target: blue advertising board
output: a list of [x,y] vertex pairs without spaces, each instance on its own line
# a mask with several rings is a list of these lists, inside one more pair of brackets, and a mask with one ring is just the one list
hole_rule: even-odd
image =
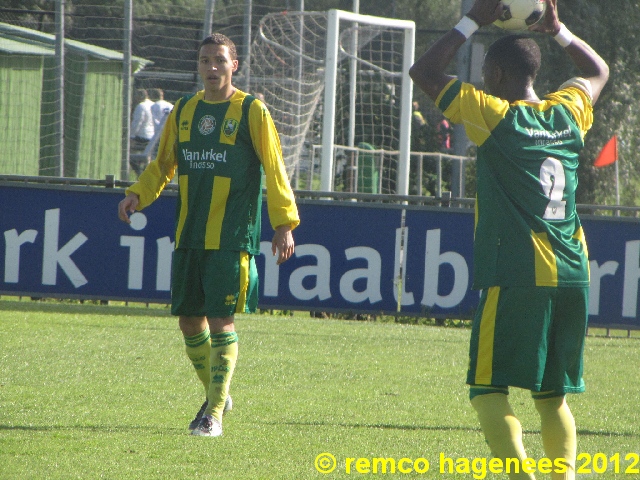
[[[296,252],[290,260],[278,266],[271,252],[271,231],[265,205],[261,249],[256,261],[261,278],[260,307],[267,308],[365,313],[396,313],[399,303],[402,314],[454,318],[471,318],[480,294],[472,289],[473,210],[465,209],[407,206],[402,229],[402,207],[390,204],[300,200],[301,225],[295,230]],[[131,216],[131,226],[117,219],[117,204],[124,197],[121,189],[65,187],[7,182],[0,184],[0,264],[2,268],[0,294],[63,298],[104,299],[169,303],[176,195],[168,191],[148,208]],[[638,309],[640,270],[640,221],[632,218],[582,216],[589,247],[591,272],[590,322],[597,325],[640,328]]]

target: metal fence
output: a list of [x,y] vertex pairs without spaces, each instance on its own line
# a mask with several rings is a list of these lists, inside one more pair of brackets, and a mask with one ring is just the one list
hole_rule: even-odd
[[[49,9],[0,8],[0,76],[3,80],[2,100],[0,104],[0,142],[3,146],[0,156],[0,174],[34,175],[100,179],[112,174],[124,181],[137,178],[131,165],[144,164],[152,152],[148,144],[131,141],[131,120],[137,92],[145,89],[155,100],[161,91],[165,101],[173,103],[182,96],[200,89],[195,52],[202,37],[212,31],[220,31],[233,39],[237,46],[241,65],[235,80],[239,88],[252,91],[250,71],[251,49],[260,19],[269,14],[294,10],[312,11],[323,8],[340,8],[344,2],[289,0],[226,2],[208,1],[189,5],[156,5],[128,0],[121,6],[105,0],[81,1],[58,0],[49,3]],[[450,168],[445,166],[443,175],[431,158],[436,158],[440,152],[419,154],[412,157],[411,193],[438,195],[443,183],[445,192],[450,184]],[[318,166],[313,164],[315,151],[312,138],[301,156],[301,167],[294,170],[292,181],[299,188],[310,190],[320,188],[312,177]],[[380,169],[379,177],[384,185],[378,192],[393,193],[395,181],[384,179],[385,171]],[[351,188],[337,172],[335,188],[347,190]],[[427,111],[425,116],[437,120],[437,112]],[[447,165],[449,156],[442,157]]]

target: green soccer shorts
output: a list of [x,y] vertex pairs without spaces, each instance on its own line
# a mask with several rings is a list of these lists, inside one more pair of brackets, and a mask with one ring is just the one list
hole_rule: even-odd
[[258,302],[258,277],[254,256],[242,251],[178,249],[173,252],[172,270],[171,311],[174,316],[205,316],[211,318],[229,317],[237,313],[251,313],[256,310]]
[[588,316],[588,287],[492,287],[482,292],[479,307],[473,322],[469,353],[469,368],[466,381],[469,385],[503,387],[513,386],[527,389],[533,392],[553,392],[559,395],[583,392],[585,388],[583,378],[583,352]]

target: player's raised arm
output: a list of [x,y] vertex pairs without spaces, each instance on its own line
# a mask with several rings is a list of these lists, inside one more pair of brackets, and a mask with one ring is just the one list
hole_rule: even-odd
[[457,25],[438,40],[420,57],[410,69],[409,74],[415,84],[435,101],[441,91],[453,77],[445,74],[445,70],[455,56],[458,50],[464,43],[479,27],[493,23],[500,15],[502,11],[502,6],[499,0],[476,0],[468,14],[463,17]]
[[591,85],[592,103],[596,102],[609,77],[609,69],[606,63],[586,42],[572,34],[565,25],[559,21],[557,7],[557,0],[546,0],[547,6],[544,19],[531,29],[533,30],[552,35],[555,39],[565,50],[579,70],[582,77],[589,81]]

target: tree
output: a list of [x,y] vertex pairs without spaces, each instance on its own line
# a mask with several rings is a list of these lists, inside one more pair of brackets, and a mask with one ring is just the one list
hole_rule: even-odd
[[[603,145],[616,133],[621,140],[619,151],[620,155],[621,203],[625,205],[637,205],[640,198],[640,168],[635,161],[638,149],[637,133],[640,129],[640,120],[635,105],[640,94],[640,86],[637,81],[639,66],[637,60],[640,54],[639,37],[636,26],[640,16],[637,1],[621,0],[614,3],[605,3],[594,0],[568,0],[560,5],[560,18],[575,34],[584,39],[603,57],[610,67],[610,79],[594,108],[594,126],[585,138],[585,147],[581,153],[579,173],[581,183],[578,192],[578,202],[589,204],[613,204],[615,200],[615,179],[612,168],[595,169],[592,164]],[[547,42],[543,53],[546,66],[540,79],[541,84],[550,88],[557,87],[557,82],[577,73],[566,59],[566,55],[552,40]]]
[[[563,0],[560,4],[560,18],[574,33],[583,38],[599,52],[611,67],[611,78],[594,109],[594,126],[586,136],[581,158],[578,198],[579,203],[614,203],[615,181],[612,168],[594,169],[591,164],[602,147],[614,133],[620,138],[619,152],[620,188],[623,205],[636,205],[640,200],[640,165],[636,160],[640,146],[640,118],[635,107],[636,99],[640,97],[640,84],[637,80],[640,70],[640,35],[637,30],[640,18],[639,0],[619,0],[612,2],[597,0]],[[155,70],[180,72],[195,71],[195,59],[186,53],[194,50],[200,36],[204,14],[203,2],[194,3],[190,0],[134,0],[134,54],[153,60]],[[454,26],[460,16],[461,0],[361,0],[359,13],[413,20],[416,24],[416,55],[420,55],[445,31]],[[122,50],[122,21],[124,0],[66,0],[67,13],[66,22],[69,37],[116,50]],[[5,0],[0,11],[3,21],[54,33],[54,0]],[[576,74],[565,54],[555,42],[547,37],[536,36],[543,51],[543,68],[535,86],[539,94],[555,89],[560,82]],[[238,40],[241,48],[245,1],[241,0],[215,0],[214,27]],[[296,9],[299,0],[253,0],[252,25],[256,26],[262,16],[268,13]],[[354,0],[305,0],[305,11],[324,11],[334,8],[351,11]],[[414,98],[419,101],[428,121],[438,118],[439,114],[431,102],[418,90],[414,90]],[[486,28],[474,35],[474,40],[488,44],[503,33],[497,29]],[[457,73],[453,64],[449,73]]]

